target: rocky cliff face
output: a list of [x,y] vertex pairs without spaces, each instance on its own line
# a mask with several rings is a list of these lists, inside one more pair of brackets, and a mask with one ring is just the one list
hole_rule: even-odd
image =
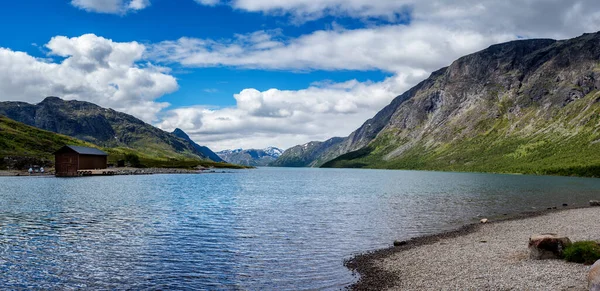
[[[335,155],[335,152],[339,150],[342,146],[342,142],[346,139],[335,137],[323,142],[310,142],[306,144],[293,147],[285,151],[278,159],[271,163],[271,166],[278,167],[314,167],[326,162],[329,155],[332,159],[340,155]],[[343,155],[343,152],[339,153]]]
[[600,137],[598,130],[600,119],[600,34],[595,33],[564,41],[546,40],[524,40],[495,45],[477,53],[458,59],[449,66],[434,73],[426,80],[395,99],[392,103],[347,138],[323,150],[306,164],[318,166],[323,159],[342,154],[324,166],[459,170],[476,171],[559,173],[568,169],[581,169],[600,166],[600,158],[596,158]]
[[191,144],[197,152],[213,161],[218,162],[224,162],[224,160],[222,159],[215,153],[207,147],[205,146],[201,146],[199,145],[195,142],[182,130],[178,128],[174,130],[173,135],[185,140]]
[[221,151],[217,153],[222,159],[230,163],[248,166],[268,166],[279,157],[284,151],[275,147],[269,147],[264,149],[249,149],[245,150],[241,149],[231,150],[227,150]]
[[161,130],[130,115],[98,106],[89,102],[73,101],[66,101],[56,97],[48,97],[38,104],[31,104],[20,102],[0,102],[0,114],[17,121],[31,126],[77,138],[104,147],[126,147],[136,149],[158,157],[168,157],[173,153],[182,154],[189,157],[199,157],[205,159],[210,158],[187,140],[182,139],[170,133]]

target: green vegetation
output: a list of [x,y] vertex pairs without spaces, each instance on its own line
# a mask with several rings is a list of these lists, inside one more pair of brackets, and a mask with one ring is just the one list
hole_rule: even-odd
[[126,164],[127,163],[132,167],[141,167],[142,165],[139,158],[140,157],[135,154],[127,154],[124,156],[124,160]]
[[[450,138],[423,139],[414,140],[397,138],[396,132],[383,132],[365,148],[341,156],[324,164],[323,167],[345,167],[455,171],[534,174],[574,176],[600,177],[600,132],[596,129],[600,121],[600,102],[595,102],[600,94],[594,91],[583,98],[574,101],[561,108],[551,108],[552,113],[541,115],[535,106],[521,109],[519,117],[503,115],[496,118],[481,119],[473,128],[470,133],[463,134],[464,124],[446,125]],[[451,138],[461,134],[461,138]]]
[[581,263],[585,264],[590,265],[600,259],[600,246],[597,242],[593,241],[580,241],[572,244],[564,249],[563,254],[564,259],[569,262]]
[[142,121],[130,115],[104,108],[88,102],[74,101],[66,101],[56,97],[48,97],[36,105],[17,102],[0,102],[0,114],[19,122],[82,140],[104,148],[115,148],[130,149],[143,153],[146,158],[162,160],[173,159],[211,159],[211,156],[216,161],[222,161],[210,149],[196,145],[192,140],[179,138],[173,134],[164,131]]
[[54,159],[53,152],[65,145],[74,145],[90,147],[101,149],[109,154],[109,163],[116,165],[119,160],[128,161],[132,166],[147,167],[154,167],[193,168],[197,167],[236,168],[247,168],[242,166],[190,158],[186,155],[174,153],[168,155],[142,151],[123,147],[111,148],[104,148],[67,136],[43,130],[20,123],[0,115],[0,170],[9,168],[14,169],[26,169],[31,163],[46,166],[52,165]]
[[92,144],[66,136],[42,130],[22,124],[2,116],[0,116],[0,170],[9,168],[14,169],[21,169],[29,167],[31,163],[45,166],[52,165],[53,157],[52,153],[61,147],[66,144],[91,147],[97,147]]

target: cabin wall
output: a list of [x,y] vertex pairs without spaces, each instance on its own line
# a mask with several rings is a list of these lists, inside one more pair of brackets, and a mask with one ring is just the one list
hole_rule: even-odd
[[57,153],[55,156],[55,171],[57,176],[69,177],[70,176],[76,176],[78,175],[77,171],[79,162],[79,155],[75,153]]
[[79,155],[79,170],[100,169],[106,169],[107,167],[107,156],[84,155],[83,155]]

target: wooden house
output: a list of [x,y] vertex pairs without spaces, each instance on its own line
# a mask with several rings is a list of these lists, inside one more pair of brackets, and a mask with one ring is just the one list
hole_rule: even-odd
[[55,170],[56,176],[63,177],[69,177],[78,176],[78,171],[82,170],[103,169],[107,169],[107,160],[108,154],[100,150],[93,148],[68,145],[61,148],[54,153],[55,157]]

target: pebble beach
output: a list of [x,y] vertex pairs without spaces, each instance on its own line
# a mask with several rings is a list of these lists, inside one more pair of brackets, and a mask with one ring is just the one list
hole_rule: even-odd
[[592,207],[533,214],[518,218],[483,224],[466,226],[459,230],[443,234],[419,238],[410,241],[405,245],[358,256],[347,263],[348,267],[358,272],[361,276],[360,281],[351,288],[355,290],[587,290],[587,277],[589,266],[557,260],[533,260],[529,258],[528,247],[529,238],[533,235],[543,233],[555,233],[569,237],[573,242],[583,240],[600,240],[600,234],[600,207]]

